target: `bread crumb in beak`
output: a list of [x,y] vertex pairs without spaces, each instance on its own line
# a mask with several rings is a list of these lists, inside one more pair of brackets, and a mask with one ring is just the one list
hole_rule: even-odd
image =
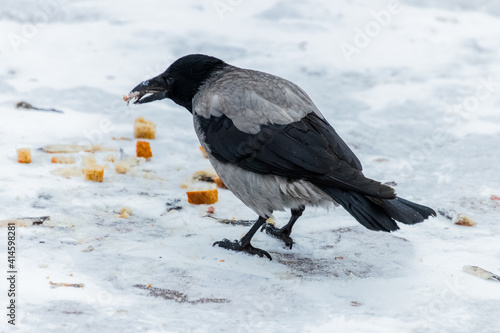
[[123,101],[127,102],[127,106],[131,100],[135,98],[135,99],[139,98],[140,93],[138,92],[132,92],[127,95],[124,95],[123,97]]

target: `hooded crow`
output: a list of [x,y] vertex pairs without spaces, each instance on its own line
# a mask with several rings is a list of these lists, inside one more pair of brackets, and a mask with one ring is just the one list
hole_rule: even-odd
[[[337,203],[347,210],[357,221],[370,230],[390,232],[399,229],[395,221],[413,225],[437,214],[431,208],[417,204],[396,196],[393,188],[363,176],[361,163],[349,147],[340,137],[303,90],[292,82],[267,73],[232,66],[217,58],[199,54],[185,56],[177,60],[163,73],[136,86],[129,96],[136,98],[134,104],[141,104],[167,98],[184,107],[193,115],[194,127],[200,142],[216,172],[230,191],[259,216],[252,228],[239,240],[231,241],[227,239],[213,243],[220,247],[271,258],[268,252],[252,246],[250,241],[259,228],[282,241],[291,248],[294,242],[290,236],[294,224],[307,206],[327,206]],[[291,217],[287,225],[279,229],[265,222],[276,211],[280,211],[291,208]]]

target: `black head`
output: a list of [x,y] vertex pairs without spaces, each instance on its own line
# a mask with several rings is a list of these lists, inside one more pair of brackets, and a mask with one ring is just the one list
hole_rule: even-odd
[[138,85],[131,91],[132,97],[137,98],[133,104],[139,104],[146,103],[166,98],[172,99],[176,103],[186,108],[192,113],[192,99],[200,87],[213,73],[218,71],[227,66],[223,61],[214,57],[198,54],[184,56],[177,60],[163,73],[149,80],[144,81]]

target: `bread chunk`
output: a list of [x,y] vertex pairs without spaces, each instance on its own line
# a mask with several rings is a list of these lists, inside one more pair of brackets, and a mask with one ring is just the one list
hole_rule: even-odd
[[153,156],[149,142],[141,141],[137,141],[136,148],[136,156],[139,157],[150,158]]
[[142,117],[138,117],[134,122],[134,134],[135,138],[151,139],[155,139],[156,128],[156,124],[154,122],[147,120],[146,119]]
[[194,191],[190,191],[186,192],[188,197],[188,202],[192,204],[198,205],[203,204],[213,204],[217,202],[218,200],[218,192],[217,188],[212,190]]
[[61,164],[71,164],[75,163],[75,159],[73,157],[69,156],[53,156],[51,160],[52,163]]
[[31,151],[31,149],[29,148],[19,148],[18,150],[17,148],[17,153],[18,163],[23,163],[28,164],[32,162]]
[[95,166],[91,166],[85,169],[84,170],[85,180],[87,180],[97,182],[103,182],[104,167],[96,165]]

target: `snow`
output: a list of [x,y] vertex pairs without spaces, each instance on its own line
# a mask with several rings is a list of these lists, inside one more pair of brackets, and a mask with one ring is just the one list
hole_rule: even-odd
[[[347,59],[339,46],[343,43],[356,46],[356,33],[376,22],[372,13],[390,10],[385,1],[185,1],[181,2],[133,1],[4,0],[0,21],[0,111],[3,119],[0,128],[0,220],[49,215],[52,221],[45,226],[18,227],[18,325],[11,327],[2,313],[0,331],[37,332],[437,332],[499,332],[500,284],[463,273],[463,265],[475,265],[500,274],[499,211],[500,182],[498,174],[500,135],[500,7],[495,1],[404,1],[398,12]],[[173,60],[190,52],[214,55],[233,65],[274,73],[300,85],[360,158],[367,176],[383,181],[395,181],[400,196],[455,215],[462,212],[478,223],[475,227],[458,226],[442,215],[415,226],[404,226],[392,235],[365,230],[344,209],[307,209],[293,230],[293,250],[260,232],[252,243],[270,252],[274,261],[212,247],[214,240],[241,238],[249,226],[223,224],[205,216],[207,207],[189,205],[182,184],[196,171],[211,167],[200,153],[189,113],[169,101],[127,107],[121,98],[137,84],[164,71]],[[153,157],[125,175],[117,174],[103,151],[95,154],[99,164],[108,164],[103,183],[88,182],[81,177],[64,178],[52,172],[62,166],[50,163],[51,155],[35,149],[48,144],[99,144],[135,155],[135,141],[118,141],[111,138],[133,137],[133,121],[140,115],[157,123],[157,138],[151,141]],[[251,220],[257,217],[227,190],[220,190],[214,216],[223,219]],[[17,101],[63,110],[64,114],[14,109]],[[17,164],[15,148],[32,146],[33,164]],[[49,282],[84,283],[84,288],[51,288]],[[2,309],[7,305],[7,282],[3,277],[0,284]],[[183,210],[167,212],[165,203],[179,198]],[[131,207],[133,215],[126,219],[117,217],[120,208]],[[0,228],[0,249],[7,247],[7,230]],[[287,212],[275,213],[280,225],[288,220]],[[1,254],[0,267],[6,273],[7,254]]]

